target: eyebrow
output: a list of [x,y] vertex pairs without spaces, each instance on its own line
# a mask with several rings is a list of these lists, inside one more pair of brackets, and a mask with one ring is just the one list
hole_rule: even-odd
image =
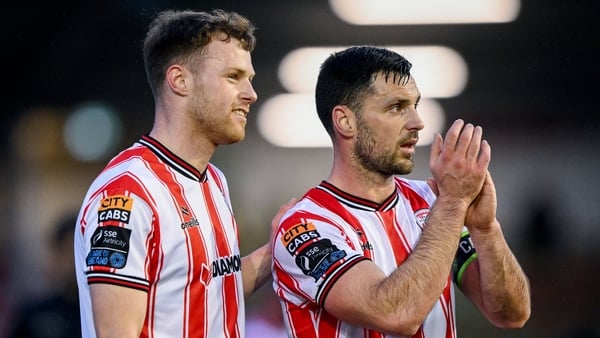
[[409,106],[418,105],[421,99],[421,95],[420,94],[414,102],[411,99],[402,97],[398,97],[391,99],[390,100],[386,102],[384,107],[386,107],[390,108],[394,106],[400,106],[403,108]]
[[246,75],[251,79],[253,79],[256,75],[257,74],[253,71],[251,72],[244,69],[240,68],[236,66],[234,66],[226,68],[225,72],[227,73],[230,72],[234,72],[234,73],[246,76]]

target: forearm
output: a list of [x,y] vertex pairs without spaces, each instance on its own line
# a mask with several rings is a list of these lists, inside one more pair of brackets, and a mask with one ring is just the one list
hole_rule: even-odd
[[389,311],[395,312],[396,317],[408,320],[407,326],[420,325],[435,303],[439,298],[448,282],[451,267],[457,248],[466,208],[466,204],[455,203],[438,200],[433,208],[418,244],[408,258],[398,268],[394,273],[380,283],[377,289],[379,291],[373,299],[380,304],[387,305]]
[[246,297],[250,295],[264,284],[271,276],[271,245],[265,244],[246,256],[242,258],[242,273],[244,289],[244,293]]
[[530,296],[529,281],[509,247],[504,237],[499,222],[495,221],[493,225],[484,231],[475,229],[471,231],[471,237],[478,253],[479,276],[481,292],[481,302],[482,310],[488,319],[496,325],[502,327],[522,327],[530,316]]

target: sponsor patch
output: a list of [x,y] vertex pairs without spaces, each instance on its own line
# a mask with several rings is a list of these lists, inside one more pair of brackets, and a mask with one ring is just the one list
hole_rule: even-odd
[[241,259],[240,255],[231,255],[233,256],[222,257],[212,262],[212,278],[225,275],[232,274],[241,270]]
[[195,218],[190,218],[189,220],[182,223],[181,223],[180,227],[185,230],[186,229],[199,226],[199,221]]
[[124,267],[126,264],[129,248],[129,243],[131,232],[131,230],[122,227],[110,226],[105,226],[103,227],[98,227],[91,238],[91,248],[86,258],[86,262],[87,266],[101,266],[119,269]]
[[98,219],[99,223],[101,222],[114,221],[119,222],[128,223],[130,218],[133,202],[133,198],[123,195],[115,195],[104,198],[101,202],[98,211]]
[[307,275],[313,277],[316,281],[323,276],[332,265],[346,256],[346,252],[337,248],[329,239],[321,239],[302,248],[295,260],[298,267]]
[[291,255],[294,255],[298,249],[302,247],[305,243],[313,241],[320,237],[320,235],[316,229],[313,223],[302,223],[294,226],[287,230],[281,237],[281,241]]

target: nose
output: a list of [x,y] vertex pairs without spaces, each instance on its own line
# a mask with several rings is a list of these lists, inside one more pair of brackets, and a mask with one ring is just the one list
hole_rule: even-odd
[[245,83],[244,87],[241,92],[241,96],[243,100],[250,104],[254,103],[256,102],[258,97],[250,81],[245,81]]
[[408,123],[407,124],[407,129],[411,130],[415,130],[418,131],[424,129],[425,125],[419,114],[416,109],[413,108],[412,111],[411,117]]

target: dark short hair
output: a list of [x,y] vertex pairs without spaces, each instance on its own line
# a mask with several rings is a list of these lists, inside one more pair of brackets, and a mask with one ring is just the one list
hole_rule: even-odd
[[370,46],[355,46],[332,54],[325,60],[321,66],[316,86],[315,95],[316,108],[319,117],[328,134],[333,137],[332,117],[331,112],[336,105],[345,105],[355,111],[359,111],[364,97],[372,90],[371,86],[375,78],[379,74],[383,75],[386,80],[391,79],[395,82],[406,83],[410,77],[411,63],[401,55],[385,48]]
[[235,12],[229,12],[218,9],[207,12],[201,12],[189,10],[176,11],[168,10],[158,13],[151,23],[143,44],[143,55],[147,78],[154,96],[158,95],[168,67],[175,62],[185,62],[202,52],[204,47],[214,38],[218,38],[228,42],[233,37],[240,41],[242,48],[250,52],[255,48],[256,40],[254,34],[255,26],[245,17]]

